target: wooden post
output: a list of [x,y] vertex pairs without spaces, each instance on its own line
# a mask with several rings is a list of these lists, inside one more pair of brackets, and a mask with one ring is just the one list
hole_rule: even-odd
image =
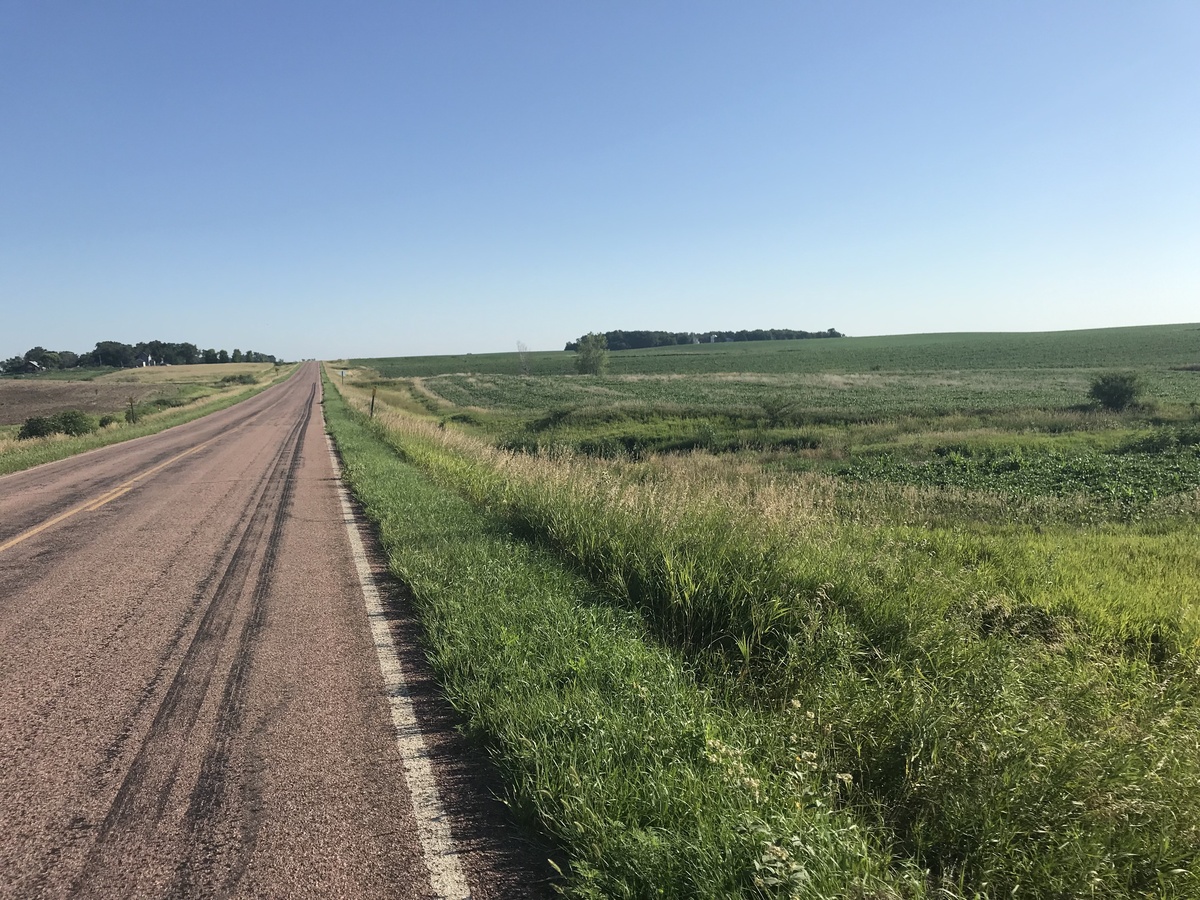
[[370,407],[370,411],[369,418],[373,418],[375,402],[377,387],[373,387],[372,391]]

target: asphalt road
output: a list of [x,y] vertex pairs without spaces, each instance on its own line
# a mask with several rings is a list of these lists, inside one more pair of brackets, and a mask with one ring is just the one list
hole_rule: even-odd
[[[156,435],[0,478],[0,897],[437,897],[419,835],[422,799],[410,787],[371,630],[322,423],[317,363],[307,363],[288,381],[227,410]],[[461,870],[473,897],[537,895],[539,853],[516,844],[475,763],[465,758],[421,663],[401,608],[390,618],[410,675],[451,829],[461,843]]]

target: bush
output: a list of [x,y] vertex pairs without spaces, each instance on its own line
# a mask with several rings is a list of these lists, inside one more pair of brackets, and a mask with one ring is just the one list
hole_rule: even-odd
[[1094,379],[1089,390],[1089,397],[1097,402],[1104,408],[1115,411],[1124,410],[1134,402],[1139,391],[1136,375],[1129,373],[1113,373],[1103,374]]
[[93,433],[97,428],[97,423],[92,417],[78,410],[69,410],[58,413],[51,419],[56,431],[73,436],[78,436]]
[[99,418],[99,428],[105,428],[119,421],[119,417],[112,414],[105,414]]
[[75,436],[89,434],[97,430],[97,423],[92,417],[78,410],[67,410],[50,417],[38,416],[28,418],[22,426],[18,434],[20,440],[49,436],[60,433]]
[[257,379],[253,373],[244,372],[234,375],[226,376],[221,379],[221,383],[240,384],[257,384]]
[[48,436],[56,433],[57,429],[54,422],[51,418],[42,416],[35,416],[26,419],[17,435],[19,440],[23,440]]

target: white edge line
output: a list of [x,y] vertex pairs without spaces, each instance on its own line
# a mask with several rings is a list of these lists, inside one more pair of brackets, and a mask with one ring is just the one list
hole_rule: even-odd
[[364,546],[345,486],[340,480],[341,468],[328,432],[326,439],[335,474],[339,477],[338,489],[343,515],[377,653],[395,730],[397,744],[403,764],[420,840],[434,895],[445,900],[469,900],[471,894],[438,792],[427,745],[415,714],[380,596],[370,569]]

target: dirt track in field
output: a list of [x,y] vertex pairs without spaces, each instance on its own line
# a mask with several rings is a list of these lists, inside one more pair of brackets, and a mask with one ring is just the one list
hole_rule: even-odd
[[[433,897],[400,757],[323,433],[317,365],[310,362],[288,381],[227,410],[152,436],[0,478],[0,892],[2,897]],[[486,766],[464,749],[412,638],[416,627],[394,587],[391,626],[433,757],[439,787],[473,897],[542,896],[545,852],[523,844],[488,791]]]

